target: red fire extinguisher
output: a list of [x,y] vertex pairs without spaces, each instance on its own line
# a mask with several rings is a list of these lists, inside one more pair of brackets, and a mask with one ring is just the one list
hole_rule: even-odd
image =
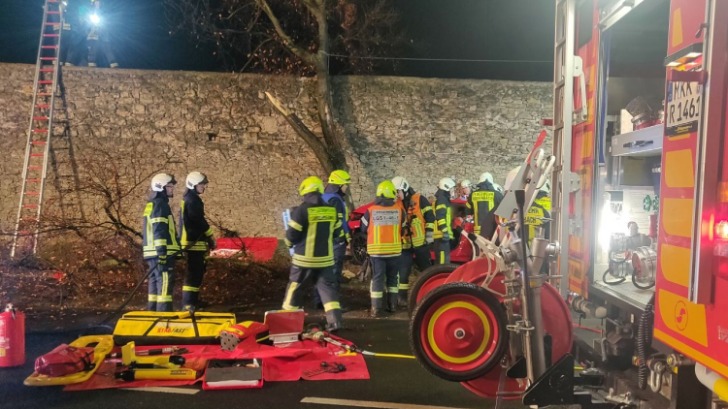
[[7,304],[4,312],[0,313],[0,367],[11,367],[23,365],[25,362],[25,316],[22,312],[15,309],[12,304]]

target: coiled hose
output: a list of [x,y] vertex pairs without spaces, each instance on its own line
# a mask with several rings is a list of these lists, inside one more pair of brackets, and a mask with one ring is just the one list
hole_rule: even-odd
[[[602,278],[603,283],[609,285],[615,285],[620,284],[626,281],[625,273],[620,276],[615,274],[619,269],[626,269],[627,258],[622,259],[618,259],[613,255],[616,254],[610,251],[608,256],[609,260],[609,267],[604,272]],[[618,278],[613,281],[608,280],[607,276],[611,276]]]
[[647,383],[649,376],[650,370],[647,364],[648,354],[650,350],[652,341],[653,333],[654,305],[654,294],[653,294],[644,311],[641,315],[638,322],[636,346],[637,354],[639,360],[638,369],[638,387],[642,390],[646,389]]

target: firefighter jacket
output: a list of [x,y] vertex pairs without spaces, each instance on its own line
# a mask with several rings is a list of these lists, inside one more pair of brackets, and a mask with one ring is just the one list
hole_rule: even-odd
[[549,238],[549,220],[543,220],[543,218],[550,218],[551,200],[549,196],[544,192],[539,191],[532,205],[527,211],[525,219],[525,223],[528,228],[528,234],[527,243],[530,245],[531,240],[536,237],[537,229],[542,228],[544,231],[544,238]]
[[367,236],[367,251],[370,256],[375,257],[385,257],[400,256],[402,249],[402,233],[406,220],[406,214],[400,205],[395,204],[394,199],[389,199],[377,197],[374,205],[368,208],[361,220],[361,229]]
[[453,239],[452,222],[453,222],[452,209],[449,192],[440,189],[439,188],[435,194],[435,212],[436,226],[433,236],[436,239],[442,239],[444,234],[448,235],[449,239]]
[[350,229],[348,224],[349,216],[349,212],[344,198],[344,194],[341,190],[340,186],[330,184],[325,187],[325,192],[322,196],[323,201],[329,205],[333,206],[337,209],[337,214],[342,224],[342,229],[340,237],[334,237],[334,243],[349,242],[351,239]]
[[467,204],[467,209],[473,213],[474,223],[474,232],[479,235],[489,240],[492,238],[497,226],[497,221],[494,212],[504,197],[500,192],[496,191],[492,184],[487,180],[476,185],[476,190],[469,196]]
[[416,193],[410,188],[405,196],[404,201],[397,200],[397,202],[406,213],[406,226],[402,238],[402,245],[403,249],[417,248],[426,244],[426,231],[433,231],[435,226],[435,216],[431,205],[427,199],[419,193]]
[[154,194],[146,204],[143,215],[143,222],[142,231],[143,239],[142,243],[143,257],[146,259],[158,257],[165,260],[167,256],[179,251],[180,247],[178,242],[174,219],[169,204],[169,199],[164,192],[154,192]]
[[326,204],[319,193],[309,193],[304,196],[304,202],[292,210],[290,220],[287,227],[285,243],[293,249],[292,265],[302,268],[322,268],[334,266],[333,238],[341,236],[342,223],[337,214],[336,208]]
[[208,239],[214,234],[205,217],[204,204],[200,197],[198,192],[194,189],[187,189],[180,204],[180,244],[183,249],[189,251],[208,251]]

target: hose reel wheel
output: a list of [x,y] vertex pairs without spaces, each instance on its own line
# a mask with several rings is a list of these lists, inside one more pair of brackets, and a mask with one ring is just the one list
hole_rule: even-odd
[[414,311],[410,326],[410,343],[415,356],[421,365],[428,371],[436,376],[450,381],[461,382],[473,380],[489,373],[501,360],[506,353],[508,345],[507,318],[503,307],[495,296],[486,289],[476,285],[462,282],[456,282],[440,286],[427,294]]

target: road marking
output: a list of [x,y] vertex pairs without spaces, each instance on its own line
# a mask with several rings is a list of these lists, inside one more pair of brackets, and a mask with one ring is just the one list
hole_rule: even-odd
[[423,405],[399,403],[388,402],[366,401],[359,400],[337,399],[313,397],[306,397],[301,400],[301,403],[332,405],[342,406],[387,409],[459,409],[459,408],[440,406]]
[[126,388],[123,390],[134,391],[148,392],[167,393],[193,395],[198,393],[199,389],[184,388],[166,387],[141,387],[139,388]]

